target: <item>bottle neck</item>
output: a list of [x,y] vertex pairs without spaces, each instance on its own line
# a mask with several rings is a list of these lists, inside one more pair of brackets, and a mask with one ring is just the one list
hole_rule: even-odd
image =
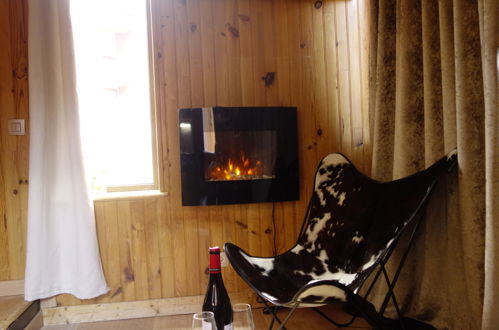
[[212,274],[220,274],[221,272],[220,252],[218,251],[210,251],[210,262],[209,273]]

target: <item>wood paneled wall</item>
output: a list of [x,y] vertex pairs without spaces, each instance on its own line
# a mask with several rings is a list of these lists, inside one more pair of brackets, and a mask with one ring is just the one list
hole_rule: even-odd
[[[342,151],[367,173],[370,168],[370,146],[367,108],[368,0],[333,1],[285,0],[151,0],[154,47],[158,134],[161,186],[168,195],[162,196],[99,200],[95,202],[97,226],[104,269],[111,291],[103,297],[82,302],[68,295],[58,296],[58,305],[202,295],[207,284],[208,246],[233,241],[255,255],[272,255],[274,247],[279,251],[287,250],[295,242],[312,188],[313,177],[318,161],[329,152]],[[181,207],[177,108],[215,106],[294,106],[298,107],[301,199],[295,202],[199,207]],[[0,202],[14,197],[6,195],[25,175],[27,166],[25,138],[16,140],[15,159],[4,160],[4,140],[9,139],[2,130],[2,180],[11,182],[0,195]],[[3,210],[10,222],[24,223],[26,196],[24,192],[15,196],[20,202],[9,202]],[[246,287],[230,268],[224,268],[224,279],[230,292],[244,291]],[[22,268],[24,261],[23,249],[9,260],[8,268]],[[13,79],[4,68],[4,57],[2,53],[1,89]],[[13,36],[14,42],[0,39],[0,47],[7,45],[11,53],[17,51],[15,44],[21,36]],[[3,19],[8,1],[0,0],[0,14]],[[16,102],[6,104],[11,114],[17,111]],[[25,22],[25,14],[10,15]],[[2,98],[2,128],[6,117]],[[23,236],[7,233],[16,239],[23,241]],[[9,57],[6,62],[15,64],[15,57]],[[0,257],[4,258],[4,239]],[[4,30],[5,19],[0,24]]]
[[28,136],[8,136],[7,131],[8,119],[20,118],[26,120],[25,124],[28,125],[28,91],[27,68],[27,0],[0,0],[0,280],[16,280],[24,278],[25,243],[28,187]]

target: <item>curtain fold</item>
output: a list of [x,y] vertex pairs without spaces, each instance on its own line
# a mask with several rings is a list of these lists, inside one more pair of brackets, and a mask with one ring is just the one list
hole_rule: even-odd
[[451,174],[439,185],[429,205],[426,221],[396,289],[402,307],[408,315],[431,323],[440,329],[495,329],[499,324],[499,242],[498,194],[499,152],[497,108],[497,17],[497,0],[474,1],[466,0],[415,1],[411,0],[378,0],[372,7],[371,18],[373,28],[370,71],[370,107],[373,131],[373,157],[372,176],[381,180],[397,179],[423,169],[453,149],[457,147],[459,164],[457,173]]
[[484,0],[480,2],[483,9],[479,12],[482,31],[482,57],[485,104],[485,189],[486,193],[485,200],[486,208],[485,220],[485,283],[484,302],[482,318],[482,328],[491,329],[499,325],[499,310],[497,306],[499,302],[499,186],[499,120],[497,100],[499,92],[498,87],[499,38],[498,34],[499,6],[497,0]]
[[75,87],[75,75],[71,25],[69,13],[69,0],[30,0],[29,5],[29,32],[28,37],[30,128],[28,222],[25,286],[25,299],[30,301],[49,297],[63,293],[70,293],[81,299],[93,298],[108,291],[101,265],[97,240],[93,207],[85,181],[79,133],[79,121],[77,99]]

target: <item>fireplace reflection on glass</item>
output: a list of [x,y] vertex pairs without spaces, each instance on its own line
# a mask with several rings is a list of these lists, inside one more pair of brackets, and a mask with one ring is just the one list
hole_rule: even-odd
[[296,116],[296,108],[288,107],[237,107],[232,108],[216,107],[212,108],[179,109],[179,123],[181,162],[182,205],[213,205],[294,200],[298,199],[298,170]]

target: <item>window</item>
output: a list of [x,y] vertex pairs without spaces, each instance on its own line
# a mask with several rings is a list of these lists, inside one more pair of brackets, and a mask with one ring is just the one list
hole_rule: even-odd
[[84,159],[92,192],[103,192],[157,189],[157,175],[152,83],[148,14],[148,0],[71,0],[71,16],[73,29],[78,95],[80,108],[81,132]]

